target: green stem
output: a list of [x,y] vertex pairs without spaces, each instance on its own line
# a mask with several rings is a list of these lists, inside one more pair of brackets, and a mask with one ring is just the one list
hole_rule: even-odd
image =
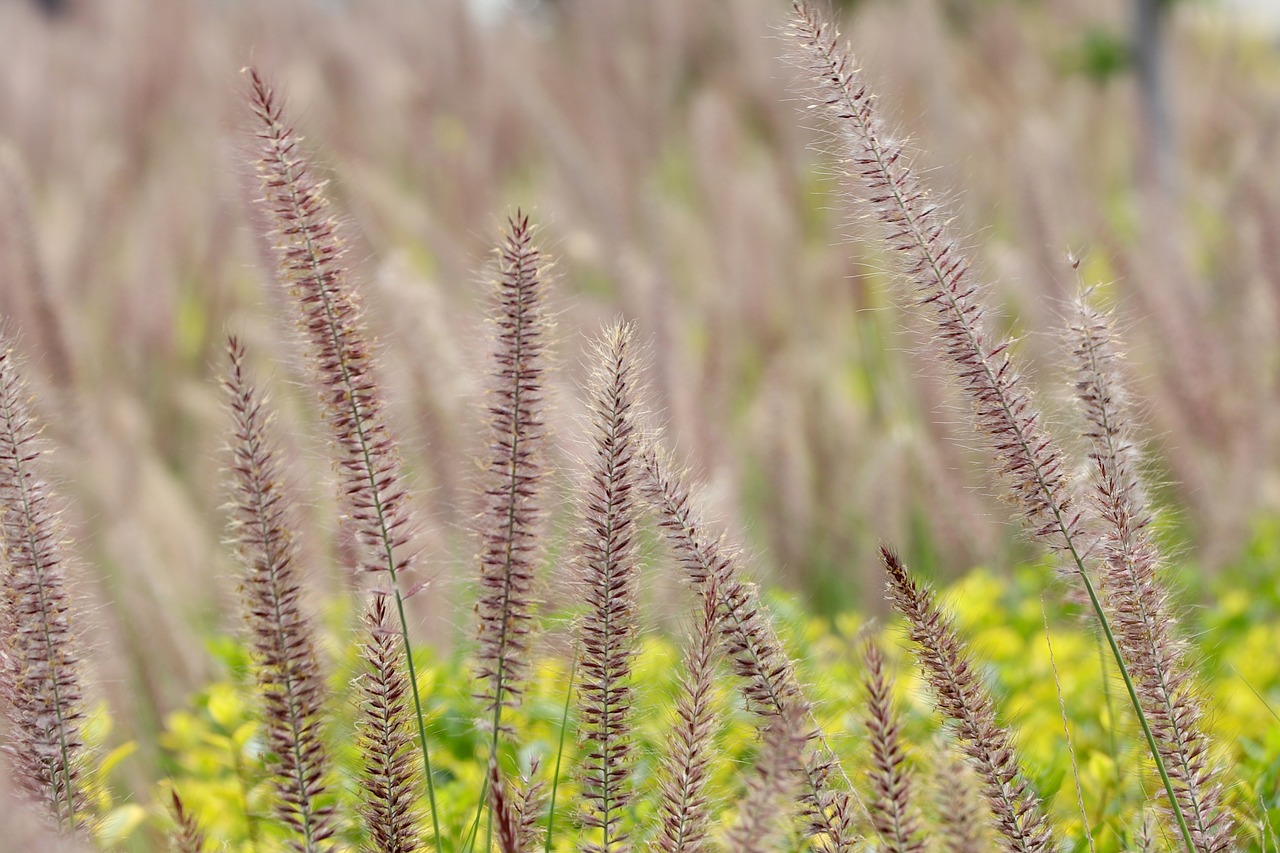
[[575,653],[571,666],[562,717],[561,728],[554,771],[553,771],[547,830],[545,838],[545,853],[551,853],[551,849],[556,809],[556,797],[568,724],[569,711],[577,665],[577,654]]
[[1116,714],[1113,704],[1113,698],[1109,678],[1109,673],[1107,663],[1107,651],[1100,635],[1094,634],[1098,651],[1104,699],[1110,722],[1107,730],[1110,742],[1110,757],[1116,762],[1117,774],[1119,770],[1118,754],[1119,749],[1116,737],[1116,729],[1117,723]]

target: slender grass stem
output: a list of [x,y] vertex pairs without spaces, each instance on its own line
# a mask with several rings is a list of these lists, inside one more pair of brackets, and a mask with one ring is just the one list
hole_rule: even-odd
[[1041,609],[1045,640],[1053,675],[1056,695],[1058,700],[1065,740],[1072,770],[1073,784],[1075,790],[1077,803],[1090,853],[1097,853],[1088,815],[1085,805],[1078,764],[1072,738],[1066,702],[1054,654],[1046,606],[1042,595],[1041,600]]
[[577,657],[576,652],[570,670],[565,702],[563,707],[560,733],[555,764],[552,779],[547,830],[545,838],[545,853],[551,853],[554,830],[558,788],[569,718],[569,711],[573,694],[573,688],[577,667]]

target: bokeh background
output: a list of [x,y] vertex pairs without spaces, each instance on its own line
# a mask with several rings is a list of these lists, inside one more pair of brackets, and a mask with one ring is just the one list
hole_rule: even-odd
[[[165,0],[0,0],[0,313],[26,355],[55,458],[99,654],[93,664],[125,726],[153,727],[211,673],[202,637],[233,627],[234,571],[223,538],[220,471],[224,424],[217,379],[226,332],[241,334],[272,377],[305,505],[305,545],[318,556],[342,548],[307,392],[297,384],[297,348],[272,306],[269,252],[253,207],[252,131],[241,68],[254,63],[282,89],[330,190],[382,352],[388,400],[416,483],[435,592],[421,617],[422,638],[448,645],[466,630],[464,581],[472,572],[468,525],[482,409],[486,263],[503,217],[518,206],[533,211],[556,266],[557,361],[554,428],[573,447],[586,336],[620,313],[635,320],[650,349],[654,406],[706,482],[717,512],[749,543],[757,569],[819,614],[879,605],[875,543],[893,540],[923,573],[948,579],[979,563],[1000,571],[1030,554],[989,485],[958,406],[908,324],[892,269],[802,111],[781,30],[789,8],[783,0],[485,0]],[[1280,503],[1280,30],[1267,3],[1193,0],[858,0],[835,9],[888,116],[914,142],[926,181],[947,198],[1064,441],[1073,436],[1059,333],[1067,302],[1084,282],[1121,313],[1167,539],[1185,562],[1208,576],[1236,562]],[[317,580],[335,591],[348,581],[333,571]]]

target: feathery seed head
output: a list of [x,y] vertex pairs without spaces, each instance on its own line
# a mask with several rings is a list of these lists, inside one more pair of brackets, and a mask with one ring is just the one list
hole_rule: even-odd
[[812,101],[839,131],[839,151],[852,181],[857,184],[886,231],[886,243],[903,261],[906,279],[915,286],[917,306],[932,319],[935,346],[973,408],[976,426],[996,455],[998,474],[1005,480],[1023,514],[1028,533],[1055,549],[1071,549],[1080,527],[1080,518],[1072,504],[1060,454],[1046,435],[1030,393],[1010,357],[1011,341],[997,339],[990,331],[981,287],[972,277],[969,260],[948,230],[946,215],[908,168],[902,142],[889,142],[873,99],[834,27],[818,18],[805,2],[795,2],[792,32],[800,51],[798,62],[813,87]]
[[906,619],[910,637],[916,645],[916,658],[932,690],[938,710],[951,722],[964,750],[979,777],[983,793],[1001,835],[1005,849],[1022,853],[1053,850],[1054,840],[1040,803],[1019,763],[1010,733],[997,722],[993,698],[978,676],[968,651],[951,621],[937,606],[933,592],[917,584],[894,552],[883,546],[880,553],[888,576],[888,598]]
[[[1131,659],[1113,637],[1110,619],[1117,608],[1099,595],[1087,568],[1092,542],[1081,512],[1075,507],[1060,453],[1045,431],[1029,391],[1010,357],[1011,342],[991,335],[982,292],[939,207],[906,166],[902,143],[890,141],[875,110],[874,102],[833,28],[818,18],[802,0],[794,4],[793,32],[801,54],[799,62],[816,90],[812,101],[838,130],[841,159],[885,229],[887,246],[903,260],[906,276],[916,289],[918,307],[932,318],[935,346],[974,409],[974,422],[995,455],[997,471],[1005,481],[1031,535],[1070,557],[1069,569],[1077,572],[1110,644],[1170,798],[1178,801],[1178,821],[1188,845],[1212,850],[1227,834],[1216,829],[1208,814],[1191,817],[1200,826],[1186,829],[1182,816],[1201,805],[1173,790],[1176,772],[1166,772],[1164,753],[1138,693],[1144,662]],[[1095,415],[1104,396],[1084,403]],[[1196,832],[1206,840],[1196,843]]]
[[326,690],[318,658],[313,626],[301,603],[302,580],[297,569],[290,512],[274,447],[268,434],[272,418],[244,371],[245,350],[234,337],[229,342],[230,369],[224,382],[233,423],[231,477],[231,530],[245,573],[242,585],[242,604],[249,633],[261,702],[278,818],[295,833],[294,848],[305,853],[320,850],[333,835],[333,807],[325,802],[329,761],[322,733]]
[[87,757],[81,731],[84,715],[80,675],[81,661],[76,645],[61,537],[52,491],[39,470],[43,452],[39,430],[29,410],[26,385],[19,372],[12,343],[0,333],[0,558],[0,705],[9,716],[10,734],[4,747],[13,762],[14,779],[27,796],[43,805],[60,830],[74,833],[81,825],[86,799],[82,775]]
[[170,792],[171,799],[169,805],[170,811],[176,825],[170,836],[170,842],[173,853],[204,853],[207,844],[205,835],[194,817],[186,808],[176,789]]
[[901,740],[901,726],[892,702],[891,683],[884,669],[883,655],[876,642],[868,640],[863,653],[867,671],[864,680],[868,695],[866,711],[864,715],[871,752],[871,765],[869,773],[873,798],[870,808],[872,822],[888,853],[922,853],[924,846],[912,800],[912,781],[908,770]]
[[501,853],[519,853],[519,822],[508,796],[507,787],[497,763],[497,756],[491,755],[488,766],[488,782],[489,800],[497,830],[498,845]]
[[518,785],[512,786],[512,801],[518,820],[518,847],[522,850],[533,850],[538,846],[542,833],[538,823],[545,806],[547,798],[543,779],[539,775],[540,763],[536,757],[531,760],[528,772],[520,777]]
[[1201,722],[1202,710],[1185,658],[1185,644],[1176,636],[1176,621],[1158,574],[1163,559],[1154,538],[1140,474],[1140,456],[1134,421],[1121,377],[1121,356],[1108,316],[1089,305],[1086,294],[1079,299],[1070,329],[1072,351],[1076,362],[1076,395],[1083,411],[1093,467],[1092,496],[1099,523],[1099,584],[1118,645],[1133,676],[1135,689],[1195,848],[1200,851],[1226,850],[1231,844],[1231,820],[1221,803],[1221,771],[1212,760]]
[[6,850],[27,851],[34,853],[94,853],[94,849],[81,833],[71,834],[58,831],[52,826],[49,815],[31,807],[30,797],[24,782],[16,777],[16,766],[0,759],[0,819]]
[[951,853],[985,853],[993,848],[990,836],[990,822],[977,792],[978,786],[972,768],[952,750],[946,738],[937,738],[935,742],[934,779],[935,804],[938,817],[937,834],[941,841],[941,847]]
[[761,717],[764,726],[803,724],[803,736],[808,746],[802,753],[804,775],[803,798],[808,818],[807,834],[817,839],[823,853],[842,853],[852,849],[856,840],[849,794],[831,787],[829,777],[836,764],[833,754],[810,720],[810,706],[799,685],[794,669],[759,602],[754,585],[740,581],[736,554],[720,537],[711,536],[693,504],[688,487],[666,458],[651,446],[642,453],[643,493],[657,513],[659,524],[687,579],[702,596],[712,595],[720,617],[720,639],[736,674],[743,680],[741,689],[748,708]]
[[363,767],[361,791],[364,801],[361,811],[370,840],[369,853],[413,853],[420,849],[416,796],[421,769],[418,765],[411,732],[412,713],[408,703],[409,685],[400,665],[404,655],[400,633],[389,624],[387,595],[375,594],[365,615],[367,635],[362,654],[366,668],[358,683],[361,698],[357,737]]
[[805,713],[793,705],[784,716],[774,719],[762,732],[763,743],[753,776],[749,779],[736,822],[727,834],[727,847],[737,853],[763,853],[777,849],[778,838],[788,829],[793,804],[801,790],[804,776],[803,752],[807,744]]
[[664,759],[660,792],[658,837],[654,846],[663,853],[697,853],[704,850],[710,821],[710,805],[708,795],[709,769],[715,728],[714,689],[715,662],[721,627],[715,576],[708,579],[694,636],[686,652],[684,673],[676,706],[669,749]]
[[[435,830],[440,836],[429,770],[430,758],[404,603],[426,583],[404,584],[418,560],[413,541],[416,529],[399,454],[387,423],[369,341],[355,291],[342,265],[343,247],[323,193],[298,149],[298,136],[284,123],[283,111],[273,93],[255,70],[250,69],[250,99],[260,124],[261,155],[257,166],[262,182],[262,205],[269,217],[279,262],[278,282],[291,292],[307,347],[307,363],[320,398],[338,472],[338,494],[356,537],[358,567],[366,573],[386,575],[374,590],[369,630],[376,631],[365,651],[372,670],[365,709],[375,716],[399,710],[392,698],[405,683],[413,698],[413,710]],[[412,775],[398,756],[398,733],[372,723],[366,739],[381,766],[373,777],[383,788],[370,796],[380,802],[367,811],[372,833],[403,849],[412,820],[401,808],[408,794],[391,783],[409,785]],[[399,643],[384,637],[387,593],[392,596],[399,626]],[[393,672],[402,665],[408,676]]]
[[386,422],[382,397],[375,377],[376,367],[355,288],[342,262],[345,251],[322,187],[299,149],[301,139],[286,122],[282,104],[256,71],[249,68],[251,105],[259,121],[260,156],[257,164],[264,196],[260,202],[268,216],[279,262],[278,281],[292,294],[307,349],[308,363],[335,450],[341,496],[362,547],[361,570],[389,573],[398,590],[400,575],[411,570],[415,556],[412,546],[414,525],[398,454]]
[[619,825],[632,793],[628,781],[632,765],[630,736],[631,672],[634,657],[637,610],[635,527],[638,513],[635,503],[637,429],[636,425],[637,367],[631,327],[616,324],[607,329],[597,346],[590,392],[591,423],[589,477],[581,507],[583,520],[578,572],[588,608],[578,628],[581,646],[579,697],[580,732],[585,746],[581,772],[585,810],[582,819],[585,826],[599,830],[601,841],[584,843],[583,850],[592,853],[619,853],[630,849],[629,839]]
[[[307,347],[311,379],[319,394],[338,473],[340,499],[357,538],[357,566],[364,572],[386,575],[374,591],[369,626],[372,635],[364,653],[372,672],[367,676],[365,710],[370,719],[365,735],[371,784],[366,823],[385,851],[414,849],[410,761],[401,754],[404,720],[415,722],[431,806],[437,851],[441,849],[423,710],[410,644],[405,601],[425,586],[425,582],[407,583],[418,559],[413,541],[416,527],[400,458],[386,420],[373,357],[354,288],[342,265],[343,247],[319,184],[298,149],[299,138],[284,120],[282,107],[257,72],[250,69],[250,101],[260,123],[261,154],[257,164],[264,193],[261,203],[271,223],[279,261],[278,282],[292,294]],[[399,642],[386,637],[386,594],[392,597],[399,629]],[[413,716],[402,706],[405,685],[413,698]]]
[[500,251],[493,320],[497,337],[491,372],[493,386],[488,399],[490,450],[484,481],[484,507],[479,520],[481,547],[479,576],[477,678],[481,683],[480,697],[486,704],[496,730],[501,730],[501,708],[517,704],[528,663],[528,635],[531,627],[535,571],[540,555],[542,448],[544,443],[543,388],[547,321],[544,314],[541,254],[533,243],[533,229],[528,216],[518,212],[511,219]]
[[736,671],[745,681],[743,692],[752,710],[766,719],[782,715],[788,706],[798,703],[808,710],[791,665],[759,605],[755,585],[740,581],[736,555],[720,537],[712,538],[694,506],[691,495],[682,477],[651,448],[641,458],[646,477],[645,491],[658,511],[659,523],[688,579],[698,592],[705,597],[709,579],[715,578],[714,590],[722,613],[722,640]]

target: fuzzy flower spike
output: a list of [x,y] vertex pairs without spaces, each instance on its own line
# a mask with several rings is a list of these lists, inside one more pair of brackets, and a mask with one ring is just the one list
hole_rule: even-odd
[[81,661],[76,642],[60,529],[51,489],[39,471],[42,454],[40,431],[29,410],[27,387],[19,372],[12,343],[0,333],[0,556],[0,707],[9,716],[10,730],[5,748],[12,762],[15,785],[31,799],[41,803],[60,830],[76,834],[85,824],[86,793],[84,776],[86,750],[82,735],[84,715],[80,675]]

